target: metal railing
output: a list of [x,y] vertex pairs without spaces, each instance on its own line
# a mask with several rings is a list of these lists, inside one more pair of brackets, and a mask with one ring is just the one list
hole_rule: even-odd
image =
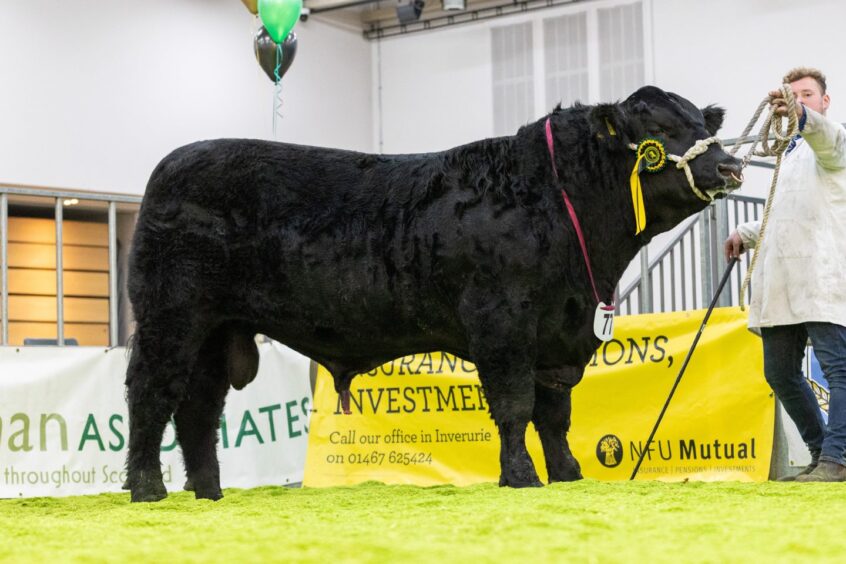
[[10,315],[9,310],[9,224],[10,204],[14,205],[17,197],[20,201],[18,205],[44,207],[44,203],[53,200],[53,218],[55,222],[56,262],[56,344],[60,346],[65,344],[64,327],[65,323],[64,304],[63,230],[64,226],[65,202],[73,200],[80,202],[101,202],[107,205],[106,220],[108,224],[109,326],[109,346],[117,346],[119,342],[119,293],[117,259],[118,255],[117,206],[120,204],[136,210],[141,201],[141,197],[123,194],[91,192],[4,184],[0,184],[0,345],[10,345],[9,330]]
[[[648,261],[646,252],[641,253],[641,275],[620,291],[617,301],[617,313],[621,315],[694,309],[706,307],[711,298],[725,266],[722,249],[724,241],[730,231],[740,223],[757,220],[762,214],[764,199],[730,194],[726,199],[717,201],[698,214],[685,220],[676,236],[653,260]],[[736,305],[739,300],[739,292],[742,282],[741,274],[748,266],[749,252],[741,258],[741,265],[735,269],[730,286],[722,294],[719,302],[720,306]]]

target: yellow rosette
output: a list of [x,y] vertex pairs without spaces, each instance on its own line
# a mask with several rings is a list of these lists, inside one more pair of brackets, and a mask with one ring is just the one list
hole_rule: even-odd
[[651,173],[657,173],[666,166],[666,151],[663,145],[659,140],[652,138],[646,138],[637,146],[637,158],[630,179],[631,192],[636,225],[636,235],[644,230],[646,223],[646,216],[640,179],[640,173],[643,169]]

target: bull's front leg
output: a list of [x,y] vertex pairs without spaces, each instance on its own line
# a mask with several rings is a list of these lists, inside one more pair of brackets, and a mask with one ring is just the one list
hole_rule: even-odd
[[500,438],[500,463],[501,471],[499,485],[514,487],[534,487],[542,485],[526,447],[525,438],[527,427],[533,412],[534,396],[534,385],[530,369],[523,363],[516,364],[507,360],[504,355],[490,354],[485,358],[477,358],[476,362],[484,392],[488,402],[491,415],[497,427]]
[[536,376],[535,401],[532,421],[539,435],[543,449],[550,483],[554,482],[578,480],[582,478],[579,463],[571,453],[567,439],[567,435],[570,425],[572,386],[580,381],[583,373],[583,368],[566,367],[561,369],[549,370],[538,370]]
[[488,402],[491,415],[497,427],[500,438],[500,486],[521,487],[535,487],[542,486],[526,447],[525,440],[526,429],[533,413],[535,390],[533,373],[536,353],[536,328],[519,304],[515,307],[503,302],[499,293],[494,301],[486,302],[484,298],[468,303],[473,304],[464,320],[468,329],[471,355],[477,367],[481,384]]

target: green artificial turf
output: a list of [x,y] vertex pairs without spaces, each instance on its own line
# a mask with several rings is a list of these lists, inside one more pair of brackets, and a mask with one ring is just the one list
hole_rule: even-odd
[[0,500],[0,561],[29,562],[172,561],[399,562],[531,562],[778,561],[842,560],[846,552],[844,484],[602,482],[588,480],[519,491],[488,484],[461,488],[446,486],[424,488],[368,483],[353,487],[306,489],[267,487],[248,490],[227,490],[221,502],[196,501],[191,493],[172,494],[160,503],[130,505],[128,493],[80,497]]

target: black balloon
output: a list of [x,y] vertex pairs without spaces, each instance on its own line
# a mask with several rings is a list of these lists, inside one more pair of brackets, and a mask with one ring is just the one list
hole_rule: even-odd
[[[273,41],[265,27],[262,26],[254,39],[254,49],[257,60],[261,67],[272,82],[276,83],[276,76],[275,71],[277,63],[277,43]],[[279,71],[280,78],[287,72],[293,61],[296,53],[297,43],[296,33],[291,32],[285,39],[282,44],[282,62]]]

